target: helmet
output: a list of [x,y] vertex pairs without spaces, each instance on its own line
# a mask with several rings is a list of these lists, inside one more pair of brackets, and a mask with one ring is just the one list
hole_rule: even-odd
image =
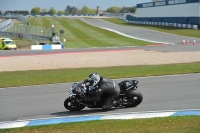
[[88,78],[88,82],[89,80],[92,84],[93,87],[94,85],[95,87],[96,83],[97,85],[100,80],[100,76],[95,72],[91,74],[90,74]]

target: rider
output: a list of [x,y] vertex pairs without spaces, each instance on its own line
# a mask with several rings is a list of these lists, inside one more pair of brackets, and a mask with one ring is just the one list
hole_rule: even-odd
[[109,110],[110,108],[114,106],[118,106],[119,102],[120,102],[117,98],[119,97],[120,91],[119,85],[114,82],[113,80],[103,77],[100,76],[95,72],[89,75],[88,79],[87,79],[82,82],[86,85],[87,91],[86,89],[86,94],[89,94],[86,97],[88,102],[89,101],[93,101],[94,98],[96,98],[95,94],[97,93],[95,92],[101,91],[103,95],[103,93],[105,93],[109,94],[108,98],[106,98],[103,102],[102,108],[105,110]]

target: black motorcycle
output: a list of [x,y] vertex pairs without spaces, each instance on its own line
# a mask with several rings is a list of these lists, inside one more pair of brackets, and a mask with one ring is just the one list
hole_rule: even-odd
[[[90,102],[89,103],[86,99],[86,89],[85,84],[82,84],[82,82],[78,82],[73,84],[70,89],[69,96],[64,102],[64,106],[67,110],[74,111],[79,111],[85,108],[85,107],[92,108],[102,108],[102,106],[104,99],[106,99],[109,95],[103,93],[101,94],[101,88],[95,91],[94,96],[99,93],[100,94],[100,98],[97,100]],[[120,94],[118,99],[120,101],[116,107],[134,107],[138,105],[142,102],[143,98],[143,96],[141,92],[137,90],[138,86],[138,81],[136,80],[124,80],[118,84],[120,88]]]

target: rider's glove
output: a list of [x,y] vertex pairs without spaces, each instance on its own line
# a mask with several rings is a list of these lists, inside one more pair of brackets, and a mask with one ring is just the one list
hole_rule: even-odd
[[96,88],[92,86],[89,86],[88,90],[89,94],[96,94]]

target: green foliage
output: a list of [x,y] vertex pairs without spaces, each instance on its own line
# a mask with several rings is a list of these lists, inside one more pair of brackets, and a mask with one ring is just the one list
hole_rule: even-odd
[[78,8],[77,7],[68,5],[65,10],[65,14],[77,14],[78,12]]
[[79,10],[79,13],[82,14],[94,14],[95,13],[93,9],[88,8],[87,6],[83,6],[82,9]]
[[49,11],[50,14],[56,14],[56,10],[52,7],[51,8]]
[[135,13],[136,11],[136,7],[134,6],[132,7],[122,7],[120,11],[120,13],[126,13],[130,12],[131,13]]
[[39,14],[41,11],[40,7],[36,7],[31,9],[31,14]]
[[47,11],[47,9],[45,7],[43,10],[42,8],[42,13],[46,13]]
[[59,14],[65,14],[65,11],[61,10],[60,10],[56,13]]
[[67,48],[78,48],[97,47],[105,47],[124,46],[143,46],[151,43],[149,42],[148,42],[137,40],[130,38],[122,36],[113,32],[98,28],[90,25],[80,20],[62,18],[42,17],[29,17],[29,22],[34,26],[51,27],[52,23],[55,27],[55,32],[59,34],[60,30],[64,30],[65,31],[63,35],[61,36],[61,40],[66,39],[65,46]]
[[131,7],[133,8],[128,8],[131,10],[128,10],[132,13],[135,13],[137,9],[136,6]]
[[119,13],[121,9],[119,8],[121,7],[111,6],[113,7],[109,7],[106,11],[110,13]]

